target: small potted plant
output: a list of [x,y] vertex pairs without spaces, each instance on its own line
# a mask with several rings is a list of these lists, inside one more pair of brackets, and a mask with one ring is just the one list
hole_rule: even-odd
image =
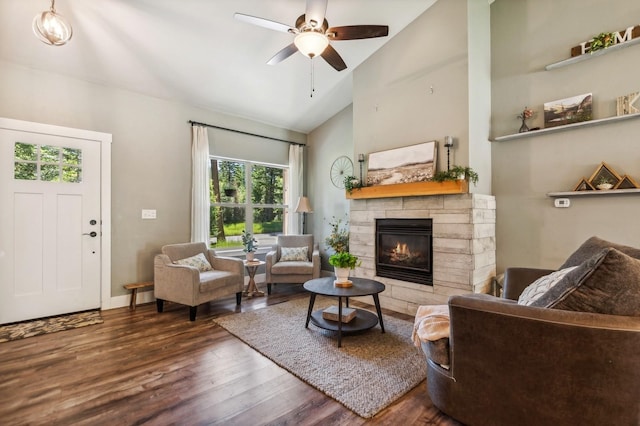
[[596,182],[596,188],[599,190],[607,190],[612,189],[613,185],[610,179],[604,176],[601,176]]
[[244,247],[243,250],[246,254],[246,261],[254,261],[254,254],[258,247],[257,245],[257,241],[252,234],[243,229],[242,234],[242,242]]
[[334,270],[336,275],[336,283],[346,283],[350,281],[348,279],[350,271],[361,264],[357,256],[345,251],[346,252],[338,252],[334,254],[329,257],[329,264],[334,266]]
[[325,238],[325,243],[335,252],[341,252],[349,250],[349,232],[346,227],[348,223],[345,219],[344,228],[342,225],[343,219],[338,219],[334,215],[329,223],[331,230],[330,235]]

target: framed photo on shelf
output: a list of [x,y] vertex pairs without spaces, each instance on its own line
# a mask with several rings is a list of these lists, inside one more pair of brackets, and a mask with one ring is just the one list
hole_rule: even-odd
[[548,128],[560,126],[573,123],[588,121],[592,119],[592,94],[588,93],[572,97],[544,103],[544,128]]

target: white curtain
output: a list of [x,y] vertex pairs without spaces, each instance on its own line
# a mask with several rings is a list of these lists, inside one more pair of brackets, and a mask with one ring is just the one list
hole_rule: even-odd
[[302,232],[300,213],[295,213],[295,209],[297,204],[298,198],[303,195],[303,153],[304,147],[300,145],[291,144],[289,150],[289,185],[288,198],[286,202],[289,207],[287,217],[287,234],[301,234]]
[[206,127],[200,126],[192,126],[192,198],[191,221],[191,242],[204,242],[209,248],[210,238],[210,198],[209,189],[210,181],[209,158],[209,144],[207,131]]

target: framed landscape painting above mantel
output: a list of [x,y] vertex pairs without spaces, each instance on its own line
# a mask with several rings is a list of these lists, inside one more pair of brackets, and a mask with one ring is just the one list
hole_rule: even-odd
[[420,182],[428,180],[432,178],[435,172],[437,153],[437,141],[430,141],[424,143],[388,150],[370,153],[368,157],[367,186],[387,185],[405,183]]

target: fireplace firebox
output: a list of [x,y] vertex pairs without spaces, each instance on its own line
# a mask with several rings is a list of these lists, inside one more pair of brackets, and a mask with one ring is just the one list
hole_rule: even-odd
[[432,219],[427,218],[423,219],[410,218],[412,219],[376,219],[376,274],[379,276],[428,285],[433,285],[433,278],[432,227]]

